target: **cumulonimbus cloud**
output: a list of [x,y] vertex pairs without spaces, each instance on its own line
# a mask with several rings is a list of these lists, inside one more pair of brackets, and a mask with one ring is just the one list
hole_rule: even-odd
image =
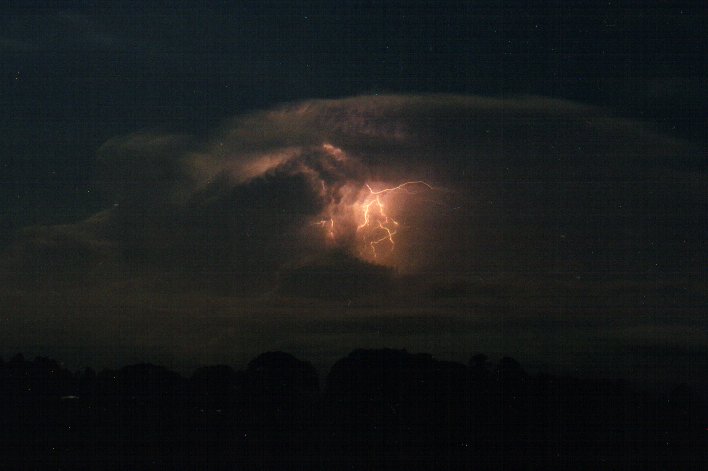
[[701,146],[655,133],[645,124],[612,117],[607,111],[567,101],[531,97],[504,99],[444,95],[440,96],[369,96],[298,103],[237,117],[205,137],[141,132],[109,140],[98,152],[97,179],[106,196],[107,209],[84,222],[62,226],[26,228],[8,255],[12,273],[30,279],[107,279],[170,273],[189,285],[203,279],[236,279],[246,285],[254,279],[267,286],[279,273],[334,253],[369,263],[393,267],[404,272],[595,273],[697,272],[706,255],[703,239],[707,181]]

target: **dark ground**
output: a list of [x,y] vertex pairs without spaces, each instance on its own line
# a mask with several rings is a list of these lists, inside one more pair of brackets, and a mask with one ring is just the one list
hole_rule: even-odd
[[494,365],[481,353],[472,357],[467,365],[437,360],[429,355],[387,350],[355,350],[332,367],[322,389],[315,369],[309,364],[281,351],[261,354],[242,372],[223,365],[199,368],[188,378],[153,364],[137,364],[115,370],[70,372],[51,359],[39,357],[29,362],[20,355],[0,364],[2,469],[46,470],[145,469],[425,469],[700,469],[708,456],[708,410],[703,394],[683,384],[661,395],[642,392],[620,380],[607,381],[527,374],[518,362],[507,356]]

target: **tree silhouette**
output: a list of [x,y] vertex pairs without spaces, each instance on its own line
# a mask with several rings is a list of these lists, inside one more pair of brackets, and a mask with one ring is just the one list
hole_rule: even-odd
[[699,469],[707,457],[705,393],[683,384],[662,396],[636,390],[623,381],[596,380],[527,373],[516,360],[505,356],[494,366],[484,354],[473,355],[467,365],[438,360],[427,354],[411,354],[404,350],[356,350],[335,363],[326,378],[326,389],[320,393],[317,372],[310,364],[284,352],[267,352],[252,360],[243,372],[224,365],[200,367],[187,379],[162,367],[144,363],[96,373],[90,368],[72,374],[56,361],[40,356],[29,362],[20,354],[0,364],[0,443],[3,453],[3,469],[88,469],[99,463],[101,469],[336,469],[343,468],[366,469],[552,469],[584,468]]

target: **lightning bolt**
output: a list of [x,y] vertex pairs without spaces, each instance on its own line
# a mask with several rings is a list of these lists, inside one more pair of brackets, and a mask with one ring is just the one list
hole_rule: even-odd
[[374,258],[378,258],[377,248],[380,244],[387,243],[390,247],[390,251],[393,251],[395,247],[395,241],[394,237],[397,233],[397,227],[401,224],[387,214],[382,197],[388,193],[402,190],[409,194],[415,194],[415,191],[411,191],[409,187],[414,185],[423,186],[428,189],[433,190],[432,186],[423,181],[409,181],[390,188],[385,188],[381,190],[374,191],[368,183],[364,185],[370,192],[362,206],[363,221],[357,227],[357,232],[365,231],[364,239],[368,241],[368,245]]
[[323,219],[313,224],[317,225],[327,229],[327,235],[329,239],[333,240],[335,239],[334,228],[334,220],[335,219],[332,218],[328,219]]
[[[425,186],[428,190],[435,190],[432,186],[427,183],[423,181],[409,181],[401,184],[395,187],[391,188],[387,188],[377,191],[373,191],[371,187],[367,183],[366,186],[372,195],[380,195],[398,190],[407,188],[408,186],[415,185],[421,185]],[[418,193],[406,189],[406,192],[410,194],[414,194]]]
[[[397,185],[375,190],[370,183],[363,182],[355,176],[365,174],[365,169],[349,158],[343,150],[325,141],[320,147],[323,157],[315,166],[308,161],[306,169],[313,180],[313,187],[320,195],[325,203],[325,208],[319,217],[313,224],[322,228],[328,242],[333,245],[349,246],[354,241],[359,252],[358,256],[364,259],[384,259],[394,251],[401,223],[393,217],[390,206],[403,204],[401,199],[388,200],[388,195],[399,192],[408,195],[413,195],[423,192],[436,190],[433,186],[422,180],[406,181]],[[326,183],[325,178],[330,178]]]

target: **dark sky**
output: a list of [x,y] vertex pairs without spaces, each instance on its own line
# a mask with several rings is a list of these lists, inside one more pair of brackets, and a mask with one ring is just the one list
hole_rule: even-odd
[[490,95],[529,94],[558,97],[606,105],[620,113],[661,122],[662,129],[698,139],[705,139],[705,10],[700,3],[644,2],[641,9],[618,2],[542,2],[542,6],[530,6],[536,2],[492,1],[458,2],[249,2],[22,2],[3,7],[0,41],[2,60],[2,202],[13,214],[2,219],[3,234],[23,223],[57,220],[100,204],[95,196],[89,194],[95,149],[107,138],[139,129],[161,127],[207,130],[226,117],[279,102],[370,93],[455,93]]
[[[460,358],[478,350],[513,353],[541,364],[577,365],[601,370],[610,364],[643,379],[691,376],[690,368],[671,375],[664,370],[678,358],[708,359],[708,338],[695,330],[705,328],[706,192],[706,9],[700,2],[559,2],[370,2],[191,2],[22,2],[4,5],[0,17],[0,247],[3,251],[3,353],[19,349],[60,356],[76,363],[112,363],[147,357],[184,367],[208,361],[242,361],[265,349],[289,349],[322,365],[358,346],[396,346]],[[347,201],[368,181],[379,188],[409,180],[431,183],[390,201],[402,223],[395,253],[382,262],[360,248]],[[330,240],[312,223],[325,216],[345,225]],[[670,358],[665,365],[640,366],[646,358]],[[340,290],[321,284],[323,278],[346,287]]]

